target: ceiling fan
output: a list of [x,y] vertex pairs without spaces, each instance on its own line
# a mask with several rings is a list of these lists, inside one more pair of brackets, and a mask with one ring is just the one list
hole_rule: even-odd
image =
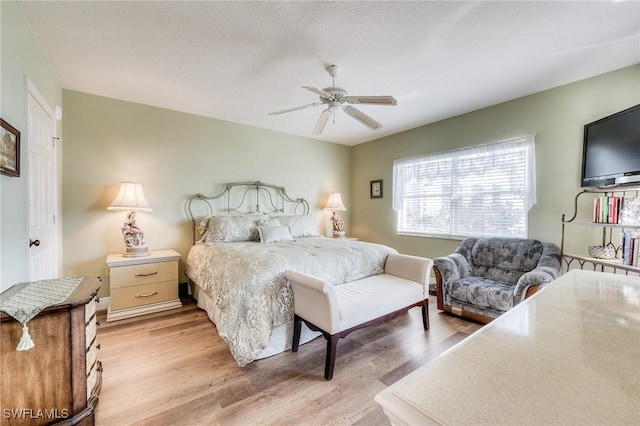
[[304,88],[319,95],[320,102],[318,102],[269,113],[268,115],[276,115],[315,106],[326,105],[327,107],[321,114],[319,119],[313,131],[313,134],[321,134],[331,115],[335,118],[335,111],[341,109],[347,114],[372,130],[377,130],[383,127],[381,124],[372,118],[349,104],[389,105],[397,105],[396,99],[391,96],[349,96],[347,92],[344,88],[336,86],[335,82],[339,69],[338,65],[330,65],[325,68],[332,78],[332,85],[323,89],[307,86],[301,86]]

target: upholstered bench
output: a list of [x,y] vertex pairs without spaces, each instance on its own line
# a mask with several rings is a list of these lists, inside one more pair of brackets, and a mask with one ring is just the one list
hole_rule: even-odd
[[327,350],[324,375],[327,380],[332,379],[336,355],[337,341],[357,329],[382,323],[416,306],[421,306],[424,330],[429,330],[428,303],[428,283],[433,263],[430,259],[406,255],[392,254],[386,258],[384,273],[335,286],[328,282],[307,274],[287,269],[285,276],[293,288],[295,310],[292,352],[298,351],[302,321],[314,331],[320,331],[327,340]]

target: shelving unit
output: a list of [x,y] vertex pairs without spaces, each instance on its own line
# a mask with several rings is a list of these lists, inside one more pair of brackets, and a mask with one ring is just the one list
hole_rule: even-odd
[[[622,248],[619,243],[620,237],[620,233],[630,230],[640,230],[640,223],[629,225],[602,223],[580,221],[576,221],[579,209],[579,202],[582,195],[587,194],[597,194],[601,196],[616,196],[632,198],[640,197],[640,187],[635,186],[633,187],[624,187],[597,189],[586,189],[580,192],[575,196],[573,216],[568,220],[563,213],[562,220],[561,257],[563,261],[563,265],[568,271],[574,263],[577,263],[581,269],[588,269],[584,267],[589,264],[593,271],[604,271],[606,267],[614,272],[622,271],[626,274],[632,273],[640,275],[640,267],[622,264],[621,257]],[[595,227],[602,228],[602,235],[601,246],[613,246],[616,254],[616,258],[611,260],[595,258],[588,255],[567,253],[565,251],[565,239],[568,227]],[[590,213],[593,206],[589,205]]]

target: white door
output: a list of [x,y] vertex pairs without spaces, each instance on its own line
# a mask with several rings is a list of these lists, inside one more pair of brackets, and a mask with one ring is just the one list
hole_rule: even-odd
[[29,264],[30,281],[58,277],[58,251],[56,225],[57,199],[56,193],[57,183],[56,175],[55,134],[55,123],[51,109],[44,101],[41,96],[33,86],[29,85],[27,107],[28,129],[27,133],[28,155],[28,186]]

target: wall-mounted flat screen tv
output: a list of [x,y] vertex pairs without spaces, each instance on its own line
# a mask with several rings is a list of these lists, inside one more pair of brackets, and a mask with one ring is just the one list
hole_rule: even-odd
[[640,104],[585,125],[584,132],[583,158],[581,183],[581,187],[597,187],[629,184],[640,181]]

